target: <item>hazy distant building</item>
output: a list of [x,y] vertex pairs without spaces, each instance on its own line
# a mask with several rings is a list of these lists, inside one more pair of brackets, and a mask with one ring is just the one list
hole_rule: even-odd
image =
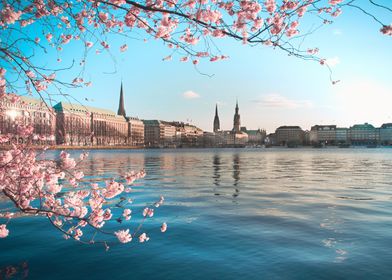
[[143,120],[144,126],[144,139],[146,147],[168,147],[173,146],[175,142],[176,130],[175,126],[171,125],[167,122],[159,121],[161,120]]
[[383,145],[392,145],[392,123],[386,123],[381,125],[379,132],[380,130],[380,143]]
[[140,147],[144,146],[144,125],[143,121],[137,118],[133,117],[127,117],[128,127],[128,144],[132,146]]
[[266,135],[266,131],[264,130],[259,129],[255,130],[249,130],[245,128],[247,127],[241,127],[241,131],[246,133],[248,136],[248,144],[251,145],[260,145],[264,144],[264,142]]
[[215,133],[219,131],[220,129],[220,122],[218,114],[218,110],[217,105],[216,103],[215,118],[214,116],[213,128],[213,132],[215,132]]
[[[27,125],[33,125],[34,128],[33,133],[32,143],[35,144],[50,145],[55,144],[55,132],[56,124],[55,113],[41,100],[23,96],[19,100],[12,102],[6,97],[0,99],[0,135],[12,134],[14,138],[17,137],[16,132],[17,127],[16,122]],[[24,139],[14,139],[20,142]]]
[[310,144],[320,144],[320,143],[324,144],[331,145],[335,144],[336,140],[336,125],[315,125],[311,127],[311,128],[309,136],[310,138]]
[[339,144],[345,144],[349,142],[348,133],[348,129],[346,128],[341,128],[337,127],[336,130],[336,143]]
[[303,145],[310,145],[310,132],[309,130],[305,130],[304,133],[304,138]]
[[302,145],[304,140],[304,131],[298,126],[281,126],[275,130],[275,137],[276,145],[284,146],[287,145]]
[[349,138],[351,142],[352,145],[370,145],[379,143],[380,137],[380,133],[379,135],[380,130],[376,128],[373,125],[366,123],[362,124],[357,124],[350,127],[349,132]]
[[248,140],[248,136],[246,132],[241,131],[241,126],[239,110],[238,101],[236,103],[235,112],[233,120],[233,128],[231,132],[232,133],[225,134],[224,137],[226,141],[226,145],[233,146],[243,146],[247,144]]
[[203,142],[203,130],[193,125],[187,123],[181,122],[168,122],[168,123],[176,128],[176,133],[175,142],[176,146],[181,147],[194,147],[201,146]]
[[274,133],[269,133],[271,134],[267,134],[265,138],[264,143],[266,146],[267,147],[273,146],[277,145],[276,138],[276,134]]
[[203,132],[203,136],[202,145],[204,147],[216,147],[216,138],[217,134],[213,132]]

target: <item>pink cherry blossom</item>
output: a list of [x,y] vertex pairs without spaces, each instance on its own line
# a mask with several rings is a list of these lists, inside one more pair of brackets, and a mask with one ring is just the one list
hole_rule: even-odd
[[129,229],[125,230],[120,230],[115,232],[115,234],[120,242],[123,243],[127,243],[132,241],[132,237],[129,233]]
[[139,237],[139,242],[141,243],[149,241],[149,237],[145,234],[147,233],[142,233]]
[[125,44],[121,46],[120,49],[121,52],[125,52],[128,48],[127,44]]
[[118,195],[124,191],[124,185],[121,184],[115,181],[110,181],[106,182],[106,189],[105,189],[102,191],[104,195],[105,198],[109,199],[113,198]]
[[163,223],[161,227],[161,232],[166,232],[167,228],[167,224],[165,223]]
[[266,8],[268,12],[272,14],[273,13],[275,12],[276,8],[276,4],[275,0],[266,0],[265,3],[264,2]]
[[0,238],[4,238],[8,236],[9,232],[9,230],[7,229],[5,224],[1,224],[0,227]]
[[123,216],[126,220],[130,220],[131,218],[131,214],[133,212],[129,209],[124,209],[122,216],[123,214]]
[[161,60],[164,61],[168,61],[172,59],[172,56],[170,55],[165,57]]
[[331,5],[336,5],[342,2],[344,0],[330,0],[327,2]]
[[380,30],[381,33],[385,35],[392,36],[392,24],[388,26],[386,25],[384,25]]
[[320,51],[319,50],[318,48],[310,49],[311,48],[307,49],[307,53],[308,53],[312,55],[316,54]]
[[104,41],[103,40],[100,44],[106,49],[109,49],[110,47],[108,43]]
[[11,6],[7,5],[6,7],[2,9],[0,13],[1,18],[1,22],[2,21],[8,24],[13,24],[21,17],[22,13],[21,11],[15,11]]
[[85,152],[81,153],[79,157],[81,159],[79,160],[84,160],[88,158],[88,152]]
[[98,16],[101,21],[106,22],[108,19],[108,13],[101,12],[100,11]]
[[28,70],[27,69],[26,74],[29,78],[34,79],[36,76],[34,72],[30,70]]
[[144,208],[143,212],[143,216],[146,217],[146,216],[151,217],[154,215],[154,209],[146,207],[147,208]]
[[73,173],[75,174],[74,175],[75,179],[79,180],[83,178],[84,177],[84,173],[81,171],[77,171]]
[[331,12],[331,16],[336,17],[338,17],[342,12],[343,11],[339,8],[337,9],[332,13]]

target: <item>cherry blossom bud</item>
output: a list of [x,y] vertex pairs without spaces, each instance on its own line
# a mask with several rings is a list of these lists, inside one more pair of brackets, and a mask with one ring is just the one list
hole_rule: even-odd
[[167,224],[165,223],[163,223],[161,227],[161,232],[166,232],[167,228]]
[[0,227],[0,238],[4,238],[8,236],[9,232],[9,230],[7,229],[5,224],[1,224]]

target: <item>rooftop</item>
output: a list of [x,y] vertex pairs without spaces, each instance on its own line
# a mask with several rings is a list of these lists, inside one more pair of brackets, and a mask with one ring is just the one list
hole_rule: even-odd
[[110,116],[115,117],[117,116],[116,113],[110,110],[93,107],[81,105],[82,104],[75,104],[64,102],[60,102],[53,106],[56,112],[67,112],[74,113],[78,114],[93,113]]

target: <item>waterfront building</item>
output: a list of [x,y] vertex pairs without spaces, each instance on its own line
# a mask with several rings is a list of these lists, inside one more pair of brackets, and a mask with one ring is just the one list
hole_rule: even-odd
[[113,112],[109,110],[90,108],[90,110],[92,121],[92,131],[93,135],[92,137],[93,145],[100,145],[110,146],[117,145],[128,145],[128,123],[125,117],[120,115],[117,115]]
[[310,144],[314,145],[319,144],[334,145],[336,142],[336,125],[315,125],[311,127],[311,129],[309,135]]
[[215,133],[219,131],[220,129],[220,122],[218,114],[218,110],[217,105],[216,103],[215,118],[214,116],[213,128],[213,132]]
[[123,85],[121,81],[120,91],[119,104],[117,115],[122,116],[126,119],[128,124],[127,137],[127,144],[131,146],[138,147],[143,147],[144,145],[144,122],[139,119],[135,117],[132,117],[126,116],[124,97]]
[[304,133],[304,140],[303,144],[306,145],[310,145],[310,132],[309,130],[305,130]]
[[345,144],[349,142],[348,135],[348,129],[346,128],[341,128],[337,127],[336,130],[336,143],[339,144]]
[[176,128],[175,126],[171,125],[167,122],[162,121],[158,120],[143,120],[144,126],[144,139],[146,147],[170,147],[175,144]]
[[224,134],[224,138],[227,146],[243,146],[247,144],[248,140],[248,136],[246,132],[241,131],[241,127],[239,110],[238,101],[236,103],[235,112],[233,120],[233,128],[231,132],[232,133]]
[[123,87],[121,82],[119,104],[117,114],[110,110],[75,104],[60,102],[53,107],[56,113],[56,136],[57,144],[63,145],[80,146],[87,146],[91,145],[104,146],[119,146],[130,145],[139,147],[144,145],[144,126],[143,122],[136,118],[130,117],[126,117]]
[[144,138],[144,125],[143,121],[135,117],[127,117],[126,119],[128,123],[128,144],[132,146],[139,147],[143,147],[145,143]]
[[352,145],[374,145],[379,143],[380,137],[380,130],[376,128],[373,125],[366,123],[362,124],[356,124],[349,129],[349,138],[350,140]]
[[128,124],[125,117],[117,115],[112,111],[109,110],[74,104],[62,102],[60,102],[53,107],[57,113],[56,124],[57,128],[56,132],[57,144],[64,145],[78,146],[95,145],[103,146],[124,145],[128,144]]
[[246,144],[253,145],[260,145],[264,144],[264,142],[266,135],[266,131],[264,130],[259,129],[255,130],[249,130],[245,128],[247,127],[241,127],[241,131],[246,133],[248,136],[248,143]]
[[[56,122],[54,110],[49,109],[47,104],[41,100],[35,99],[30,97],[23,96],[13,101],[6,97],[0,98],[0,135],[12,134],[15,137],[18,122],[25,125],[31,125],[34,127],[33,134],[32,143],[42,145],[51,145],[55,144],[55,134]],[[24,139],[15,139],[22,143]]]
[[298,145],[302,145],[304,141],[304,131],[298,126],[281,126],[276,129],[275,133],[275,137],[276,145],[285,146]]
[[380,128],[380,143],[383,145],[392,145],[392,123],[384,123],[386,124],[382,124],[382,125]]
[[175,142],[176,146],[181,147],[194,147],[202,145],[203,141],[203,130],[193,125],[187,123],[181,122],[176,122],[172,121],[174,122],[168,122],[168,124],[174,126],[176,129],[176,133]]
[[276,142],[276,135],[275,133],[271,133],[267,135],[266,136],[266,137],[264,141],[264,145],[265,143],[266,147],[268,147],[272,146],[277,145]]
[[202,145],[204,147],[215,147],[216,145],[216,138],[217,134],[213,132],[203,132],[203,136]]
[[92,145],[93,140],[92,136],[92,123],[91,114],[89,111],[91,109],[81,105],[60,102],[53,107],[56,113],[56,143],[60,145],[72,145],[83,146]]
[[241,132],[240,125],[241,125],[240,122],[240,116],[239,112],[238,99],[236,103],[234,118],[233,123],[233,130],[232,128],[233,133],[239,133]]

